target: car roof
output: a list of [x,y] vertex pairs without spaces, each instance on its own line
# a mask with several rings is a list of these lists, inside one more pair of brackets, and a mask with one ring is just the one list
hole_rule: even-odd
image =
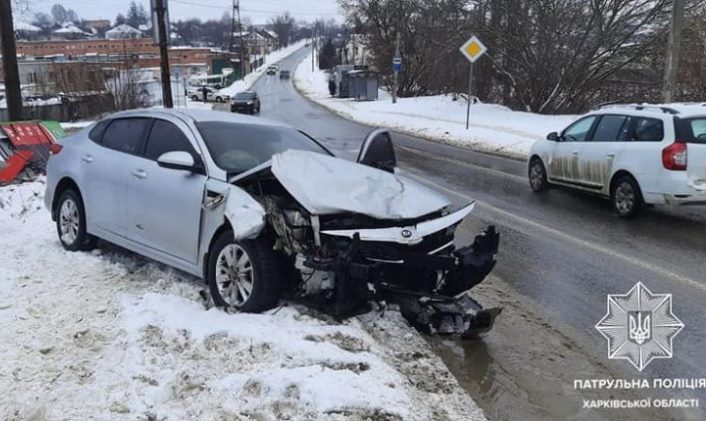
[[697,116],[706,116],[706,103],[669,103],[665,104],[608,104],[596,109],[591,112],[591,114],[623,114],[637,116],[666,117],[676,116],[682,118],[687,118]]
[[190,120],[195,123],[202,122],[227,122],[245,124],[255,124],[271,126],[287,127],[291,126],[278,121],[235,113],[220,111],[200,109],[190,109],[186,108],[168,109],[152,108],[154,109],[144,109],[125,111],[112,114],[107,118],[136,117],[148,117],[173,116],[178,118]]

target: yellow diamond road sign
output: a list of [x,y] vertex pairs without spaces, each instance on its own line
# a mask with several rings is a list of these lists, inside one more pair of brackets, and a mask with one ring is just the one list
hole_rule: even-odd
[[465,57],[471,62],[474,62],[484,54],[487,50],[486,46],[475,36],[473,36],[468,40],[461,46],[460,50]]

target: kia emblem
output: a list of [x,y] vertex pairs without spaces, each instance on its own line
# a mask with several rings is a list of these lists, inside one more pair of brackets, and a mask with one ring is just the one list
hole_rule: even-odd
[[403,229],[401,232],[402,237],[406,238],[410,238],[412,235],[412,231],[411,231],[407,229]]

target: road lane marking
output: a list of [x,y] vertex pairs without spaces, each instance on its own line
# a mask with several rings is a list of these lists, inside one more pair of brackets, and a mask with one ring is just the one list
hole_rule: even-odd
[[[524,183],[529,181],[526,177],[506,172],[496,169],[486,167],[442,156],[434,156],[434,160],[440,160],[471,169],[484,171],[484,172],[503,177],[513,179]],[[427,152],[406,146],[398,145],[394,147],[406,150],[417,155],[422,155],[426,156]]]
[[517,223],[526,225],[538,230],[546,232],[565,241],[573,243],[592,251],[607,255],[647,271],[653,272],[663,277],[677,281],[706,292],[706,285],[688,277],[683,276],[658,266],[656,266],[634,257],[626,255],[591,241],[581,239],[527,218],[522,217],[494,206],[486,202],[480,201],[469,196],[412,173],[405,171],[406,175],[418,180],[419,182],[429,184],[448,193],[469,201],[476,200],[476,206],[487,211],[500,215]]

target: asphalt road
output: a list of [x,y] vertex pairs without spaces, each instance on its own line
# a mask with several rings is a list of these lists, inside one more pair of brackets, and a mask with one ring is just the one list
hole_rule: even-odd
[[[477,200],[476,210],[458,230],[459,242],[468,242],[486,225],[495,223],[502,235],[499,261],[489,286],[480,289],[481,298],[513,307],[499,317],[496,329],[480,341],[466,342],[434,339],[436,346],[457,377],[494,419],[527,419],[627,419],[650,414],[650,418],[704,419],[701,410],[670,411],[657,413],[614,410],[595,412],[581,409],[584,391],[573,389],[573,379],[608,378],[634,379],[706,377],[706,312],[703,307],[706,302],[706,210],[697,208],[676,211],[651,209],[636,220],[625,221],[615,217],[606,201],[559,188],[538,196],[529,190],[525,163],[398,134],[394,136],[402,172],[444,191],[457,202]],[[607,343],[594,326],[606,312],[606,295],[625,293],[639,281],[656,293],[673,293],[673,311],[686,326],[674,341],[674,358],[655,360],[640,373],[625,361],[607,360]],[[314,136],[343,158],[354,158],[364,137],[372,128],[342,118],[300,96],[289,81],[265,75],[253,87],[262,98],[262,117],[284,121]],[[630,391],[637,397],[699,397],[706,406],[706,395],[703,390]],[[307,51],[301,50],[280,63],[282,69],[294,70]],[[592,395],[605,399],[623,392],[604,389]],[[558,353],[558,362],[549,356]],[[480,372],[475,365],[484,365]]]

